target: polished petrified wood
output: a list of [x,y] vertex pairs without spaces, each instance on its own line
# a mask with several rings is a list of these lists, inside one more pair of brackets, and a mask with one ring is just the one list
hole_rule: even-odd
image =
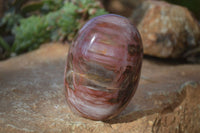
[[84,117],[95,120],[102,120],[111,119],[122,111],[126,106],[130,100],[133,96],[136,90],[140,76],[143,53],[142,52],[142,43],[140,35],[136,28],[129,22],[129,20],[121,16],[112,14],[107,14],[109,15],[104,15],[94,18],[85,24],[78,34],[72,45],[69,50],[65,72],[65,81],[66,95],[67,101],[69,105],[73,112],[75,112]]

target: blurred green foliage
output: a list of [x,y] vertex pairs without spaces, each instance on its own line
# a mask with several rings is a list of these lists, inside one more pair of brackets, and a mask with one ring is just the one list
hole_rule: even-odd
[[42,8],[41,6],[40,11],[42,14],[46,14],[50,12],[55,11],[63,7],[63,6],[65,2],[64,0],[43,0],[42,3]]
[[25,8],[23,8],[22,12],[18,13],[12,12],[10,16],[8,16],[10,12],[5,14],[5,15],[1,21],[0,26],[5,28],[4,34],[11,32],[11,34],[15,36],[14,42],[10,45],[5,42],[1,36],[0,41],[0,45],[4,50],[7,56],[16,55],[29,51],[33,50],[39,47],[43,43],[51,41],[57,41],[72,40],[75,35],[80,27],[89,19],[93,17],[107,13],[101,6],[100,1],[92,0],[75,0],[70,2],[66,2],[63,4],[63,0],[54,1],[52,0],[45,0],[40,7],[36,6],[38,11],[35,13],[36,10],[32,10],[31,15],[30,14],[30,10],[28,11],[30,16],[26,18],[24,14]]
[[0,28],[1,28],[0,32],[1,36],[3,34],[10,34],[12,29],[17,25],[19,25],[19,23],[20,19],[28,17],[34,14],[36,14],[35,15],[39,13],[41,16],[41,14],[45,14],[59,9],[63,6],[64,0],[45,0],[41,1],[21,0],[8,0],[7,2],[6,0],[5,8],[7,9],[5,13],[3,18],[0,21]]
[[47,30],[48,24],[43,18],[35,16],[32,16],[27,19],[24,19],[20,20],[20,26],[16,26],[13,31],[14,36],[15,34],[15,39],[14,44],[12,47],[11,52],[18,54],[24,52],[29,51],[38,47],[38,45],[42,43],[48,39],[49,35],[49,31]]
[[[9,57],[13,51],[12,52],[12,48],[14,51],[13,45],[15,38],[15,31],[14,28],[20,25],[21,20],[29,17],[33,15],[39,15],[41,16],[46,14],[52,11],[55,11],[63,7],[64,0],[41,0],[37,1],[33,0],[6,0],[8,1],[4,1],[4,5],[5,11],[4,15],[1,19],[0,17],[0,60]],[[31,25],[35,24],[31,22],[30,25]],[[33,21],[35,20],[33,19],[32,19]],[[23,28],[25,27],[24,25]]]

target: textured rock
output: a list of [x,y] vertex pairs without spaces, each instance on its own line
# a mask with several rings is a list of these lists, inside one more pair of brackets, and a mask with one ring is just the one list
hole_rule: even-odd
[[131,98],[133,97],[138,86],[139,81],[141,72],[142,60],[143,56],[142,41],[139,33],[137,29],[130,22],[127,18],[118,15],[109,14],[96,17],[87,22],[79,32],[76,38],[72,44],[69,51],[67,60],[65,76],[65,84],[67,101],[73,111],[82,116],[94,120],[102,120],[111,119],[122,111],[128,104]]
[[140,32],[142,37],[144,48],[144,54],[164,58],[175,58],[182,57],[185,52],[190,49],[192,49],[200,45],[200,27],[198,23],[193,17],[189,11],[189,10],[183,7],[159,1],[146,1],[137,9],[134,12],[131,18],[134,23],[137,24],[138,29]]
[[111,13],[118,14],[128,17],[132,14],[133,10],[138,6],[144,1],[146,0],[102,0],[107,11],[109,11]]
[[79,132],[87,133],[92,132],[104,132],[108,133],[113,132],[132,132],[137,133],[146,132],[144,133],[155,132],[165,133],[172,132],[195,132],[199,131],[200,119],[200,95],[199,97],[200,89],[199,81],[200,77],[200,65],[180,65],[169,63],[164,63],[153,60],[144,60],[142,71],[142,78],[140,81],[139,87],[134,97],[126,109],[116,118],[112,120],[104,122],[88,120],[75,115],[69,110],[64,94],[64,83],[63,79],[65,62],[68,48],[64,45],[58,44],[47,45],[33,52],[16,57],[0,62],[0,132],[14,132],[18,133],[25,132],[27,133],[32,132]]
[[147,1],[145,0],[136,0],[138,1],[134,0],[119,0],[121,3],[127,6],[129,6],[133,8],[133,9],[140,5],[143,1]]

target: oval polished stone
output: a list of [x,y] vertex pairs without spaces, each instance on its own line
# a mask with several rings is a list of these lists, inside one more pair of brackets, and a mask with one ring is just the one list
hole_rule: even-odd
[[122,111],[127,105],[133,96],[136,90],[139,81],[143,54],[141,37],[137,29],[131,24],[127,18],[117,15],[111,14],[103,15],[92,19],[84,25],[77,35],[77,37],[72,44],[69,50],[65,72],[65,80],[66,96],[68,104],[72,110],[74,112],[84,117],[94,120],[102,120],[111,119]]

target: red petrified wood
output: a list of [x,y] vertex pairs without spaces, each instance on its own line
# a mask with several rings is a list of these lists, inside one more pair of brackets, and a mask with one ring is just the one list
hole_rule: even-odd
[[140,35],[138,31],[129,21],[130,20],[118,15],[110,14],[108,15],[104,15],[94,18],[85,24],[78,34],[72,45],[69,50],[65,72],[65,79],[66,95],[67,101],[69,105],[73,112],[75,112],[84,117],[95,120],[102,120],[111,119],[122,111],[127,105],[134,94],[138,85],[140,74],[143,54],[142,49],[142,43]]

